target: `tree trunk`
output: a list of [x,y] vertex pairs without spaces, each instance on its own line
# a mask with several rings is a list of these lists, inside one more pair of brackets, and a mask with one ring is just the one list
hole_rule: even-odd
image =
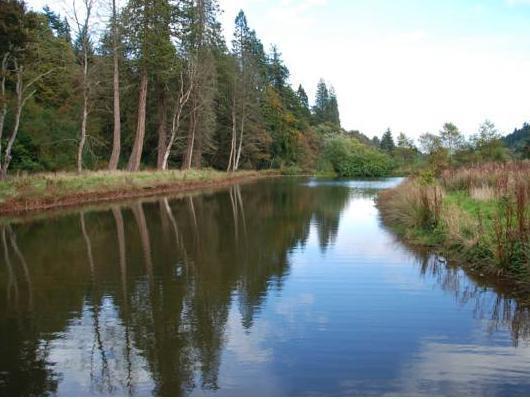
[[148,84],[148,80],[147,71],[143,70],[141,78],[139,92],[138,109],[136,134],[132,151],[129,160],[127,169],[130,171],[139,171],[142,153],[144,141],[145,132],[146,110],[146,104]]
[[85,49],[84,61],[83,80],[83,101],[82,118],[79,144],[77,158],[77,172],[81,173],[83,166],[83,152],[86,140],[86,133],[88,113],[88,89],[87,85],[88,73],[88,59],[87,54]]
[[167,170],[168,166],[168,162],[171,151],[173,145],[178,131],[180,126],[180,121],[183,104],[180,103],[175,111],[173,116],[171,132],[169,141],[166,146],[165,149],[162,161],[161,170]]
[[240,158],[242,149],[243,135],[244,131],[245,117],[244,110],[243,113],[241,120],[240,136],[239,140],[239,144],[238,148],[237,155],[234,166],[234,171],[237,171],[239,167]]
[[0,112],[0,166],[1,164],[1,151],[4,123],[7,112],[7,107],[6,90],[5,83],[6,85],[7,66],[9,57],[9,53],[5,53],[2,59],[0,74],[1,72],[0,91],[0,101],[2,105]]
[[204,144],[204,136],[202,135],[200,129],[197,133],[197,129],[195,127],[195,143],[192,155],[192,160],[191,167],[194,168],[200,168],[201,166],[202,160],[202,156]]
[[162,170],[166,170],[168,167],[168,160],[178,132],[180,127],[181,117],[183,109],[188,102],[193,91],[195,82],[196,65],[191,58],[187,67],[188,87],[185,91],[185,83],[184,74],[181,70],[180,77],[180,94],[177,103],[173,112],[171,131],[169,141],[166,145],[162,162]]
[[235,154],[236,138],[237,134],[236,117],[235,100],[233,101],[232,114],[232,128],[231,147],[227,169],[227,172],[229,172],[233,166],[235,162],[234,163]]
[[114,100],[113,109],[114,122],[113,139],[113,146],[111,156],[108,167],[109,170],[116,170],[118,166],[121,149],[121,121],[120,98],[119,69],[117,20],[116,0],[113,0],[112,4],[113,12],[113,33],[112,31],[113,38],[113,102]]
[[194,98],[192,105],[192,111],[190,115],[190,122],[189,126],[188,133],[187,143],[183,159],[182,169],[190,169],[192,161],[195,140],[196,120],[196,99]]
[[157,170],[164,170],[164,162],[167,145],[168,147],[167,136],[167,116],[166,101],[165,94],[161,92],[159,104],[158,124],[159,122],[158,131],[158,137],[157,160]]
[[19,128],[22,110],[26,99],[24,99],[23,94],[23,82],[22,77],[23,71],[23,67],[18,67],[15,60],[15,68],[17,77],[16,88],[16,107],[14,123],[11,135],[8,140],[4,156],[3,164],[1,170],[0,176],[0,180],[6,179],[7,175],[7,171],[11,160],[11,156],[12,148],[14,144]]

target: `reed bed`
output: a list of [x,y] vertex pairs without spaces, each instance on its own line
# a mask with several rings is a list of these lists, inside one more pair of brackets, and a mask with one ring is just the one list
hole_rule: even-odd
[[419,177],[411,178],[396,188],[382,192],[379,197],[378,203],[384,222],[393,227],[407,239],[416,243],[436,246],[440,252],[485,268],[489,272],[528,278],[530,273],[530,161],[491,163],[443,171],[439,177],[428,181]]

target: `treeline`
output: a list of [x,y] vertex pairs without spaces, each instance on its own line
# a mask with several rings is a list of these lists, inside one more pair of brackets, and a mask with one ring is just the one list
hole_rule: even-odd
[[528,149],[530,145],[530,138],[525,137],[530,130],[530,126],[525,124],[522,130],[516,130],[513,134],[503,137],[491,121],[485,120],[479,127],[476,133],[466,137],[455,124],[449,122],[444,124],[438,134],[428,133],[422,134],[416,142],[401,132],[395,140],[390,128],[380,138],[374,137],[371,141],[372,145],[377,147],[391,157],[394,163],[395,173],[400,174],[410,174],[427,168],[437,174],[446,169],[472,164],[479,164],[487,162],[502,162],[515,159],[524,159],[529,157]]
[[[289,72],[276,46],[267,51],[241,11],[236,18],[231,46],[226,44],[218,18],[220,10],[216,0],[130,0],[119,9],[115,0],[104,4],[89,0],[79,0],[72,8],[68,19],[45,7],[42,12],[29,11],[21,0],[0,0],[0,59],[1,63],[0,110],[0,152],[1,174],[4,179],[9,169],[27,172],[94,169],[125,170],[211,167],[222,170],[277,168],[316,170],[329,140],[318,133],[323,130],[335,137],[344,137],[348,134],[341,130],[337,99],[334,89],[322,80],[318,83],[315,103],[312,107],[302,85],[295,90],[289,85]],[[107,16],[96,15],[96,11],[108,10]]]
[[530,158],[530,124],[525,122],[521,129],[516,129],[510,134],[503,138],[504,144],[520,158],[525,159]]

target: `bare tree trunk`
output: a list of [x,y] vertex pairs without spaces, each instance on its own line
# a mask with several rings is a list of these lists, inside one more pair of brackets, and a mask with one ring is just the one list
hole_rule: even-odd
[[166,101],[165,94],[161,92],[160,98],[159,105],[158,103],[159,108],[158,123],[159,123],[158,130],[158,137],[157,160],[157,170],[164,170],[164,160],[167,144],[167,116]]
[[243,110],[243,114],[241,120],[240,134],[239,143],[236,160],[235,161],[234,167],[234,171],[237,171],[239,167],[240,158],[241,154],[243,139],[244,128],[245,122],[245,113]]
[[118,45],[117,17],[116,4],[116,0],[112,0],[112,20],[113,28],[112,26],[113,44],[113,103],[114,126],[113,135],[113,146],[108,168],[111,170],[116,170],[118,165],[121,149],[121,121],[120,98],[119,68]]
[[190,122],[188,134],[188,138],[184,156],[183,160],[182,169],[190,169],[193,157],[193,153],[195,140],[196,124],[196,98],[193,98],[193,104],[192,111],[190,115]]
[[186,91],[184,87],[185,84],[183,71],[180,75],[180,94],[173,114],[171,132],[169,140],[166,146],[162,162],[162,170],[166,170],[168,167],[168,160],[178,132],[180,127],[181,117],[184,107],[188,102],[193,91],[195,81],[196,63],[190,58],[187,71],[187,76],[189,84]]
[[11,160],[11,156],[12,148],[14,144],[19,128],[22,111],[24,104],[26,100],[23,95],[23,66],[18,67],[16,60],[14,60],[17,78],[16,87],[16,105],[14,125],[12,131],[11,135],[8,140],[4,156],[3,164],[1,170],[0,179],[2,180],[7,177],[7,171]]
[[83,81],[83,101],[82,118],[79,144],[77,158],[77,172],[80,173],[82,172],[83,164],[83,152],[86,140],[86,135],[88,112],[88,56],[86,46],[84,50]]
[[234,162],[235,148],[236,143],[235,142],[237,133],[236,120],[235,100],[233,101],[232,114],[232,129],[231,146],[228,164],[227,168],[227,172],[229,172],[233,166]]
[[83,103],[81,124],[80,137],[77,158],[77,172],[80,173],[83,168],[83,152],[86,141],[86,134],[87,126],[89,93],[88,70],[88,55],[90,43],[89,42],[89,34],[91,12],[94,0],[83,0],[85,11],[85,17],[83,21],[80,21],[76,10],[75,0],[74,0],[73,9],[74,17],[81,40],[82,62],[83,69],[82,82],[82,91]]
[[1,73],[0,88],[0,102],[2,106],[0,113],[0,166],[1,164],[1,150],[3,131],[5,118],[7,113],[7,108],[6,87],[5,87],[7,76],[7,68],[9,57],[9,52],[6,52],[2,59],[0,73]]
[[142,153],[145,133],[146,111],[146,104],[148,84],[148,80],[147,71],[143,69],[140,84],[138,105],[137,126],[135,139],[131,155],[130,156],[127,169],[130,171],[139,171]]

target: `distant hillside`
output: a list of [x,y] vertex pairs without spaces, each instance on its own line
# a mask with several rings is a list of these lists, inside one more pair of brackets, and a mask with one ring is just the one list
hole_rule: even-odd
[[510,134],[503,138],[503,141],[506,146],[517,155],[523,158],[530,158],[530,124],[525,122],[522,128],[516,129]]

